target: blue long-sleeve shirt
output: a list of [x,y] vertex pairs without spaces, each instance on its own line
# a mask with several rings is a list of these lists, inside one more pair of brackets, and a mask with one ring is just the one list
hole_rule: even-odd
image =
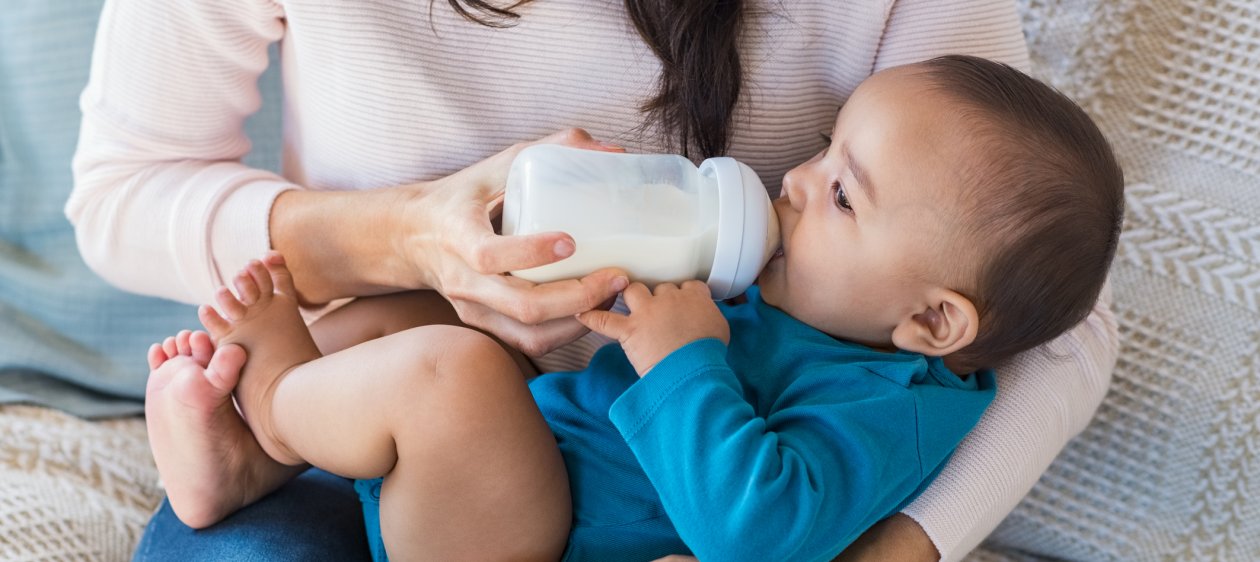
[[[926,486],[995,396],[995,379],[991,371],[980,371],[963,380],[949,371],[940,359],[907,352],[886,353],[833,338],[764,303],[755,287],[746,304],[720,307],[732,326],[729,347],[714,339],[698,340],[670,354],[613,402],[608,415],[645,472],[682,541],[702,560],[824,560],[832,558],[872,524],[898,511]],[[633,369],[622,352],[609,350],[596,355],[584,376],[600,376],[603,371]]]

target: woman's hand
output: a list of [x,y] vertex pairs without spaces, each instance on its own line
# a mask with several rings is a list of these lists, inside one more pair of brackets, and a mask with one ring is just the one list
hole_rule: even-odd
[[729,325],[712,300],[709,288],[702,281],[686,281],[680,286],[669,283],[659,284],[652,293],[642,283],[634,283],[625,290],[624,297],[630,313],[626,316],[602,310],[592,310],[578,315],[578,320],[593,331],[618,340],[639,375],[643,376],[668,355],[691,342],[706,338],[716,338],[725,343],[729,343]]
[[495,233],[491,221],[501,205],[507,174],[514,157],[525,147],[534,144],[551,143],[596,150],[619,151],[623,149],[598,143],[583,130],[573,129],[551,135],[536,142],[519,144],[443,179],[398,187],[399,201],[395,223],[405,234],[395,239],[394,255],[403,257],[405,285],[436,290],[452,303],[462,322],[487,331],[531,356],[541,355],[584,334],[586,330],[573,316],[608,303],[629,284],[624,272],[614,269],[599,270],[581,279],[535,284],[503,273],[548,264],[572,255],[576,244],[568,234],[556,232],[504,237]]

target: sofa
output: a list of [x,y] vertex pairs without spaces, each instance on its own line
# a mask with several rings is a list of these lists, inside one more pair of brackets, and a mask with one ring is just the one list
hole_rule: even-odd
[[[1260,560],[1260,6],[1253,0],[1018,0],[1037,75],[1079,101],[1109,135],[1126,170],[1126,220],[1111,280],[1122,348],[1110,391],[1090,426],[1071,442],[1024,499],[969,559],[980,561],[1073,560]],[[136,399],[143,394],[146,343],[196,322],[190,307],[119,293],[94,277],[79,260],[72,231],[60,211],[71,185],[69,166],[78,126],[77,97],[86,80],[100,0],[65,0],[55,3],[9,2],[0,18],[0,403],[0,560],[126,560],[162,496]],[[278,168],[279,83],[273,67],[262,79],[264,109],[250,122],[253,166]]]

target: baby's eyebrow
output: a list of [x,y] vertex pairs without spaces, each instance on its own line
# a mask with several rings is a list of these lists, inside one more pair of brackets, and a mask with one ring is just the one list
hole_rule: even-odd
[[869,175],[864,167],[853,156],[846,142],[841,148],[843,157],[858,182],[858,186],[872,206],[876,205],[875,193],[876,191],[875,186],[871,183]]

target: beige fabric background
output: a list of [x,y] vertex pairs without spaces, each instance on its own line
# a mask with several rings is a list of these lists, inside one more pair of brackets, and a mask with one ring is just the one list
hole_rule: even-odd
[[[1075,560],[1260,560],[1260,196],[1260,3],[1255,0],[1020,0],[1036,74],[1077,99],[1098,120],[1117,148],[1129,178],[1127,222],[1113,276],[1123,348],[1112,388],[1091,427],[1071,443],[1029,495],[970,560],[1021,562],[1046,557]],[[0,407],[0,560],[126,560],[161,496],[139,418],[91,423],[42,408]]]

